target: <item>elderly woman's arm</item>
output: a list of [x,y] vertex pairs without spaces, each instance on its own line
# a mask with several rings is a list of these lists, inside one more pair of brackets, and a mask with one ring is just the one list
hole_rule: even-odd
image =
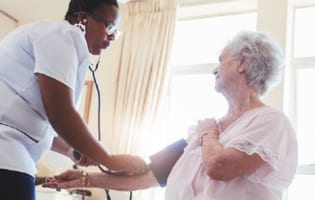
[[69,170],[53,178],[43,185],[45,187],[55,188],[59,189],[64,188],[64,189],[68,188],[79,187],[93,187],[98,188],[111,189],[123,191],[129,191],[145,189],[152,187],[159,186],[159,185],[151,170],[143,174],[139,175],[130,176],[126,175],[117,175],[119,176],[104,174],[106,173],[86,173],[82,171],[76,170]]
[[219,143],[218,138],[218,134],[214,131],[210,131],[202,137],[202,157],[209,177],[215,180],[228,180],[248,174],[256,170],[256,169],[264,164],[264,162],[258,154],[249,155],[233,148],[225,148]]
[[152,172],[153,171],[148,171],[148,172],[142,175],[130,176],[117,176],[102,174],[97,173],[97,174],[94,173],[90,175],[90,187],[95,187],[106,188],[123,191],[129,191],[140,190],[159,186],[158,182],[157,181]]

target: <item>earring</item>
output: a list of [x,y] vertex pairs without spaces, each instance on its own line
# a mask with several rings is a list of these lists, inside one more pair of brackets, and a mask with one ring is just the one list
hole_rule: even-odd
[[78,27],[83,33],[85,33],[85,29],[86,19],[84,19],[86,18],[82,19],[82,22],[80,19],[79,23],[77,23],[75,24],[77,28]]
[[81,22],[78,23],[74,25],[79,28],[84,34],[85,32],[85,25]]

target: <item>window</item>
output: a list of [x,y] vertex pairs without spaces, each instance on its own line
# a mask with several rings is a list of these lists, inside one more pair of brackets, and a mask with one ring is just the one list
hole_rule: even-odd
[[238,32],[242,30],[256,30],[256,22],[257,18],[256,13],[248,13],[244,14],[219,16],[214,17],[191,20],[180,21],[176,24],[171,64],[175,66],[195,65],[199,64],[216,63],[218,60],[218,55],[228,40]]
[[[187,133],[187,129],[189,125],[195,124],[198,120],[203,119],[209,117],[218,117],[224,114],[226,110],[227,106],[225,99],[219,94],[214,90],[214,77],[211,76],[210,72],[206,73],[198,73],[196,74],[192,71],[191,73],[178,75],[173,75],[170,85],[169,92],[170,90],[169,113],[169,131],[172,133],[179,133],[177,134],[172,134],[171,137],[185,137]],[[174,140],[177,138],[171,138]]]
[[294,46],[293,65],[294,95],[295,93],[294,105],[295,115],[294,117],[297,131],[297,135],[299,146],[299,166],[295,177],[288,191],[288,199],[291,200],[301,199],[306,200],[311,200],[315,199],[315,192],[313,188],[315,181],[315,144],[314,146],[315,138],[315,133],[314,135],[315,126],[313,120],[313,115],[315,112],[315,98],[313,93],[315,82],[315,48],[313,44],[315,40],[314,36],[315,32],[315,27],[309,25],[309,19],[315,18],[315,7],[306,7],[304,8],[299,8],[295,10]]
[[[151,134],[157,137],[150,140],[159,141],[159,143],[150,145],[146,150],[153,153],[161,149],[161,146],[165,146],[181,138],[185,138],[187,134],[187,130],[189,126],[194,124],[199,120],[208,117],[218,117],[223,115],[226,111],[227,107],[227,103],[221,94],[217,93],[214,89],[214,76],[212,76],[212,72],[218,61],[218,57],[221,51],[228,39],[241,30],[256,30],[256,13],[236,14],[238,15],[217,16],[209,18],[182,21],[178,21],[175,28],[173,50],[171,58],[172,72],[169,80],[167,96],[164,105],[164,111],[162,114],[162,121],[159,127],[159,134]],[[154,198],[150,195],[150,199],[164,199],[164,189],[160,189],[154,193]],[[144,196],[144,191],[140,193]]]
[[227,103],[221,94],[217,93],[214,89],[214,76],[212,76],[212,71],[217,64],[219,55],[229,38],[230,38],[238,32],[242,30],[256,30],[256,13],[244,13],[242,14],[221,16],[199,19],[183,21],[179,21],[176,25],[172,56],[171,60],[172,68],[172,72],[169,83],[167,112],[168,114],[168,132],[166,141],[169,142],[186,136],[188,127],[191,125],[196,124],[197,120],[212,117],[219,117],[225,114],[227,107]]
[[297,78],[297,103],[296,101],[297,109],[297,129],[298,137],[300,145],[299,154],[299,164],[315,164],[315,150],[314,146],[315,138],[314,132],[315,128],[314,121],[315,108],[314,104],[315,100],[315,96],[309,91],[313,91],[315,82],[314,80],[315,74],[315,64],[314,67],[308,68],[302,68],[298,69],[296,74]]
[[311,44],[315,44],[315,28],[311,26],[310,27],[309,21],[311,18],[312,20],[315,15],[315,7],[308,7],[306,8],[302,8],[296,9],[295,16],[295,24],[294,33],[295,37],[294,44],[294,56],[295,58],[308,57],[315,57],[315,45],[308,45]]

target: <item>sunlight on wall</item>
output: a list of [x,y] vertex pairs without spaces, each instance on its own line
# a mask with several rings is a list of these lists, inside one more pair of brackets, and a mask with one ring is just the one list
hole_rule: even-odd
[[0,38],[1,40],[4,36],[15,28],[17,24],[17,22],[7,16],[0,10],[0,22],[1,26],[0,33]]

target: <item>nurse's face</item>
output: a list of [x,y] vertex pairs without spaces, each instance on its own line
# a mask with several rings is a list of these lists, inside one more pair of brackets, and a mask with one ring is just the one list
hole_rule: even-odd
[[98,10],[93,13],[86,13],[86,20],[85,27],[86,33],[85,37],[87,42],[88,48],[90,53],[94,55],[99,55],[103,49],[106,49],[110,44],[113,41],[118,38],[118,32],[117,28],[119,20],[119,11],[117,7],[110,5],[105,5]]

